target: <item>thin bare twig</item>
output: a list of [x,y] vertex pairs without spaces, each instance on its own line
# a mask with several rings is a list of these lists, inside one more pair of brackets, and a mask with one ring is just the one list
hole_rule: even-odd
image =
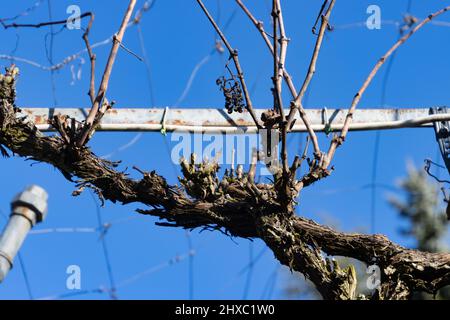
[[253,106],[247,86],[245,80],[241,66],[239,61],[238,54],[237,50],[233,49],[225,36],[201,0],[197,0],[198,3],[210,22],[211,23],[229,52],[231,58],[232,58],[235,65],[239,80],[243,90],[247,109],[259,130],[262,126],[254,111]]
[[[297,170],[300,168],[303,162],[307,157],[310,141],[310,137],[308,134],[306,137],[306,143],[301,157],[297,156],[295,158],[291,167],[290,175],[292,179],[295,179]],[[299,191],[299,189],[296,190]]]
[[[273,57],[273,75],[272,80],[274,88],[273,87],[274,106],[274,110],[281,115],[283,111],[282,99],[281,94],[281,81],[279,81],[278,74],[280,60],[279,56],[279,50],[278,25],[279,11],[277,7],[277,3],[276,0],[273,0],[271,16],[272,16],[273,36],[273,50],[274,48]],[[284,115],[280,120],[281,122],[284,121]]]
[[120,27],[118,33],[114,37],[114,41],[110,53],[100,85],[98,92],[88,116],[86,120],[85,128],[80,139],[77,142],[77,146],[81,146],[84,145],[87,139],[92,133],[95,129],[94,122],[96,119],[99,120],[99,114],[101,116],[105,112],[107,108],[106,104],[102,104],[108,87],[109,81],[116,56],[124,35],[126,29],[132,13],[136,3],[136,0],[130,0],[128,7],[126,11]]
[[[47,26],[59,25],[68,23],[66,18],[65,20],[51,21],[47,22],[43,22],[35,24],[19,24],[15,23],[7,24],[3,24],[4,29],[13,28],[21,28],[25,27],[32,28],[39,28]],[[93,14],[90,12],[86,12],[77,17],[73,18],[73,20],[80,19],[84,18],[88,16],[90,16]]]
[[[282,40],[285,36],[284,23],[282,20],[281,8],[279,6],[279,1],[273,0],[272,5],[273,36],[273,61],[274,67],[273,82],[274,110],[278,112],[280,116],[279,124],[279,128],[281,132],[281,160],[283,173],[287,175],[289,171],[286,138],[287,134],[284,111],[283,109],[282,92],[282,78],[285,58],[286,58],[287,41]],[[278,30],[280,26],[280,39],[278,36],[279,31]],[[280,49],[277,48],[280,44]],[[280,58],[278,55],[280,52]]]
[[120,47],[125,51],[136,58],[137,59],[142,62],[144,62],[143,58],[142,58],[137,54],[130,49],[125,46],[121,41],[120,43]]
[[281,96],[282,88],[282,81],[284,73],[287,53],[288,39],[286,35],[283,16],[280,0],[274,0],[276,5],[277,13],[277,22],[279,26],[280,38],[280,56],[279,61],[275,60],[278,64],[278,68],[277,81],[278,88],[277,88],[280,106],[280,113],[282,120],[282,157],[281,155],[284,170],[286,174],[289,172],[288,164],[287,145],[287,136],[288,128],[287,124],[285,120],[284,107]]
[[[249,18],[255,26],[261,35],[272,55],[274,55],[274,49],[270,40],[263,26],[263,22],[258,20],[254,17],[250,11],[244,4],[241,0],[236,0],[237,4],[241,7],[244,12]],[[283,76],[287,84],[292,96],[292,98],[296,98],[297,94],[297,91],[293,82],[292,78],[284,66],[283,71]]]
[[39,7],[43,2],[43,0],[38,0],[31,6],[27,8],[23,11],[20,13],[15,15],[15,16],[8,18],[4,18],[0,19],[0,23],[3,27],[7,24],[4,22],[9,21],[13,21],[19,19],[20,17],[24,17],[28,15],[33,11]]
[[328,2],[328,0],[325,0],[320,10],[318,15],[317,16],[316,20],[312,28],[312,33],[315,34],[316,34],[316,28],[319,21],[320,20],[323,13],[325,9]]
[[90,79],[89,92],[88,92],[91,102],[91,104],[94,104],[95,98],[95,66],[96,56],[93,52],[91,47],[90,44],[88,36],[94,20],[94,16],[93,12],[90,16],[90,20],[86,29],[83,35],[83,39],[85,43],[88,53],[90,60],[91,69],[90,70]]
[[321,153],[317,137],[314,131],[311,127],[307,120],[305,122],[305,114],[302,102],[305,94],[308,88],[314,74],[316,70],[316,66],[321,47],[326,29],[327,29],[330,15],[335,3],[335,0],[331,0],[329,5],[325,14],[321,16],[321,25],[313,53],[310,63],[308,71],[302,86],[299,93],[296,98],[291,104],[291,108],[290,112],[288,116],[288,128],[290,127],[295,116],[296,110],[299,110],[300,116],[304,122],[307,128],[313,144],[315,154],[319,157]]
[[276,6],[277,22],[279,26],[280,38],[279,37],[280,44],[280,48],[279,59],[275,59],[275,61],[278,65],[277,84],[278,89],[277,89],[279,97],[280,105],[280,113],[284,122],[284,118],[285,119],[282,101],[281,98],[282,85],[282,81],[284,73],[287,53],[288,39],[286,35],[283,16],[280,0],[274,0]]
[[296,103],[302,102],[305,94],[314,75],[316,71],[316,67],[324,36],[326,31],[328,27],[329,19],[330,15],[335,3],[335,0],[331,0],[330,4],[325,14],[321,16],[321,24],[318,36],[316,42],[315,46],[306,77],[301,88],[299,93],[296,99]]
[[344,142],[352,120],[354,111],[359,103],[362,96],[366,90],[381,67],[390,56],[415,33],[434,18],[450,10],[450,6],[448,6],[430,15],[413,28],[412,30],[397,41],[378,61],[354,97],[345,120],[340,136],[335,136],[332,141],[326,156],[320,166],[325,170],[329,165],[334,155],[337,148]]

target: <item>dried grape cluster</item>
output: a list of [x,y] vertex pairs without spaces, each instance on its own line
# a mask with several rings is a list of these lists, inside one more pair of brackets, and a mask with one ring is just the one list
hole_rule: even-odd
[[223,92],[225,99],[225,107],[230,115],[233,112],[237,112],[242,113],[245,107],[244,100],[242,94],[242,90],[240,85],[238,81],[234,77],[230,79],[226,79],[225,77],[221,77],[216,80],[216,84],[221,88],[219,89]]

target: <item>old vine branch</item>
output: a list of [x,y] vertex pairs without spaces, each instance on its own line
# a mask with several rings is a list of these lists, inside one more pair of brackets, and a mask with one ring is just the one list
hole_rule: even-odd
[[139,212],[165,219],[160,225],[192,229],[199,228],[224,231],[236,237],[261,238],[271,249],[279,261],[292,269],[304,273],[314,284],[326,299],[353,299],[356,278],[352,269],[342,269],[329,258],[324,258],[322,252],[331,255],[347,256],[369,263],[376,262],[382,269],[382,285],[372,298],[407,298],[415,290],[422,290],[433,293],[443,286],[450,284],[450,254],[432,254],[404,248],[391,242],[383,236],[342,233],[284,211],[278,200],[279,196],[272,184],[259,184],[255,189],[248,174],[240,172],[236,175],[227,174],[220,181],[217,177],[218,165],[213,163],[196,164],[194,159],[182,161],[183,178],[181,187],[168,185],[164,178],[153,172],[141,172],[144,176],[139,180],[131,179],[126,173],[117,170],[117,164],[99,158],[86,147],[77,148],[58,136],[45,136],[27,119],[18,117],[18,108],[14,105],[16,68],[12,66],[0,79],[0,145],[20,156],[53,165],[70,181],[76,180],[78,189],[92,187],[100,197],[115,202],[127,203],[138,202],[150,207]]

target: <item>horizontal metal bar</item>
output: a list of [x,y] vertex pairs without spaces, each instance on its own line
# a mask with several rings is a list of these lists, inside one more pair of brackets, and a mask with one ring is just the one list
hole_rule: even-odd
[[[103,118],[98,131],[160,131],[164,125],[167,132],[178,131],[194,131],[239,133],[243,131],[255,133],[256,129],[249,112],[229,114],[222,109],[202,108],[169,108],[118,108],[109,110]],[[397,109],[357,109],[354,114],[350,130],[373,130],[431,126],[431,121],[439,121],[450,120],[450,114],[442,114],[437,117],[430,117],[428,108],[401,108]],[[22,108],[21,115],[26,116],[37,125],[41,131],[53,131],[48,121],[55,115],[66,115],[80,121],[86,120],[89,109],[83,108]],[[323,109],[307,109],[306,113],[315,131],[324,131],[328,125],[333,130],[341,130],[347,114],[347,109]],[[303,132],[307,130],[298,114],[292,132]],[[255,111],[258,117],[267,109],[257,109]]]

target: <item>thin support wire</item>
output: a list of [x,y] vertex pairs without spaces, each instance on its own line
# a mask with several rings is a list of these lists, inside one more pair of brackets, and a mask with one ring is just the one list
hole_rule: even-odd
[[26,287],[27,292],[30,300],[33,300],[33,296],[31,288],[31,286],[28,275],[24,260],[21,253],[19,251],[18,256],[18,258],[22,272],[22,273]]
[[254,244],[255,243],[251,242],[249,244],[249,261],[248,266],[249,266],[246,279],[243,294],[243,298],[241,299],[245,300],[249,297],[248,296],[251,284],[252,276],[253,276],[254,264],[253,258],[254,252]]
[[100,207],[92,191],[89,191],[89,195],[90,194],[95,204],[96,208],[95,208],[98,224],[98,228],[102,228],[103,231],[100,236],[100,239],[102,246],[108,277],[110,285],[109,293],[111,299],[118,299],[117,295],[115,283],[112,270],[112,266],[110,260],[109,253],[105,237],[107,229],[106,229],[101,216]]
[[188,274],[189,295],[189,300],[193,300],[194,298],[194,259],[195,251],[193,247],[192,236],[191,231],[186,231],[186,235],[187,239],[189,253]]
[[272,273],[269,276],[264,287],[261,295],[260,300],[271,299],[272,296],[275,288],[276,286],[277,278],[279,270],[279,266],[276,266],[276,267]]
[[[167,261],[151,267],[133,275],[123,280],[117,284],[116,288],[122,288],[132,284],[146,276],[150,275],[168,267],[172,266],[188,258],[188,257],[194,253],[189,252],[182,255],[177,255],[173,257]],[[85,295],[95,293],[110,293],[110,289],[103,286],[98,287],[93,289],[77,291],[39,298],[38,300],[57,300],[72,297]]]
[[[372,170],[370,187],[371,191],[370,198],[370,230],[373,235],[376,231],[376,209],[377,187],[378,166],[379,158],[380,147],[381,137],[381,131],[377,130],[375,134],[375,137],[373,153]],[[388,83],[391,72],[397,53],[396,50],[392,55],[389,61],[383,78],[381,96],[381,107],[384,108],[386,107],[386,102]],[[412,0],[408,0],[406,11],[406,13],[410,13],[411,8],[412,4]],[[400,33],[399,37],[401,37],[401,28]]]
[[[47,57],[48,61],[50,65],[53,65],[53,60],[54,38],[54,26],[50,24],[50,37],[49,48],[46,47]],[[50,70],[50,76],[52,92],[53,99],[54,103],[54,107],[56,107],[58,103],[57,104],[56,91],[56,87],[54,70]],[[48,10],[49,21],[53,21],[52,16],[52,11],[51,0],[47,0]]]

